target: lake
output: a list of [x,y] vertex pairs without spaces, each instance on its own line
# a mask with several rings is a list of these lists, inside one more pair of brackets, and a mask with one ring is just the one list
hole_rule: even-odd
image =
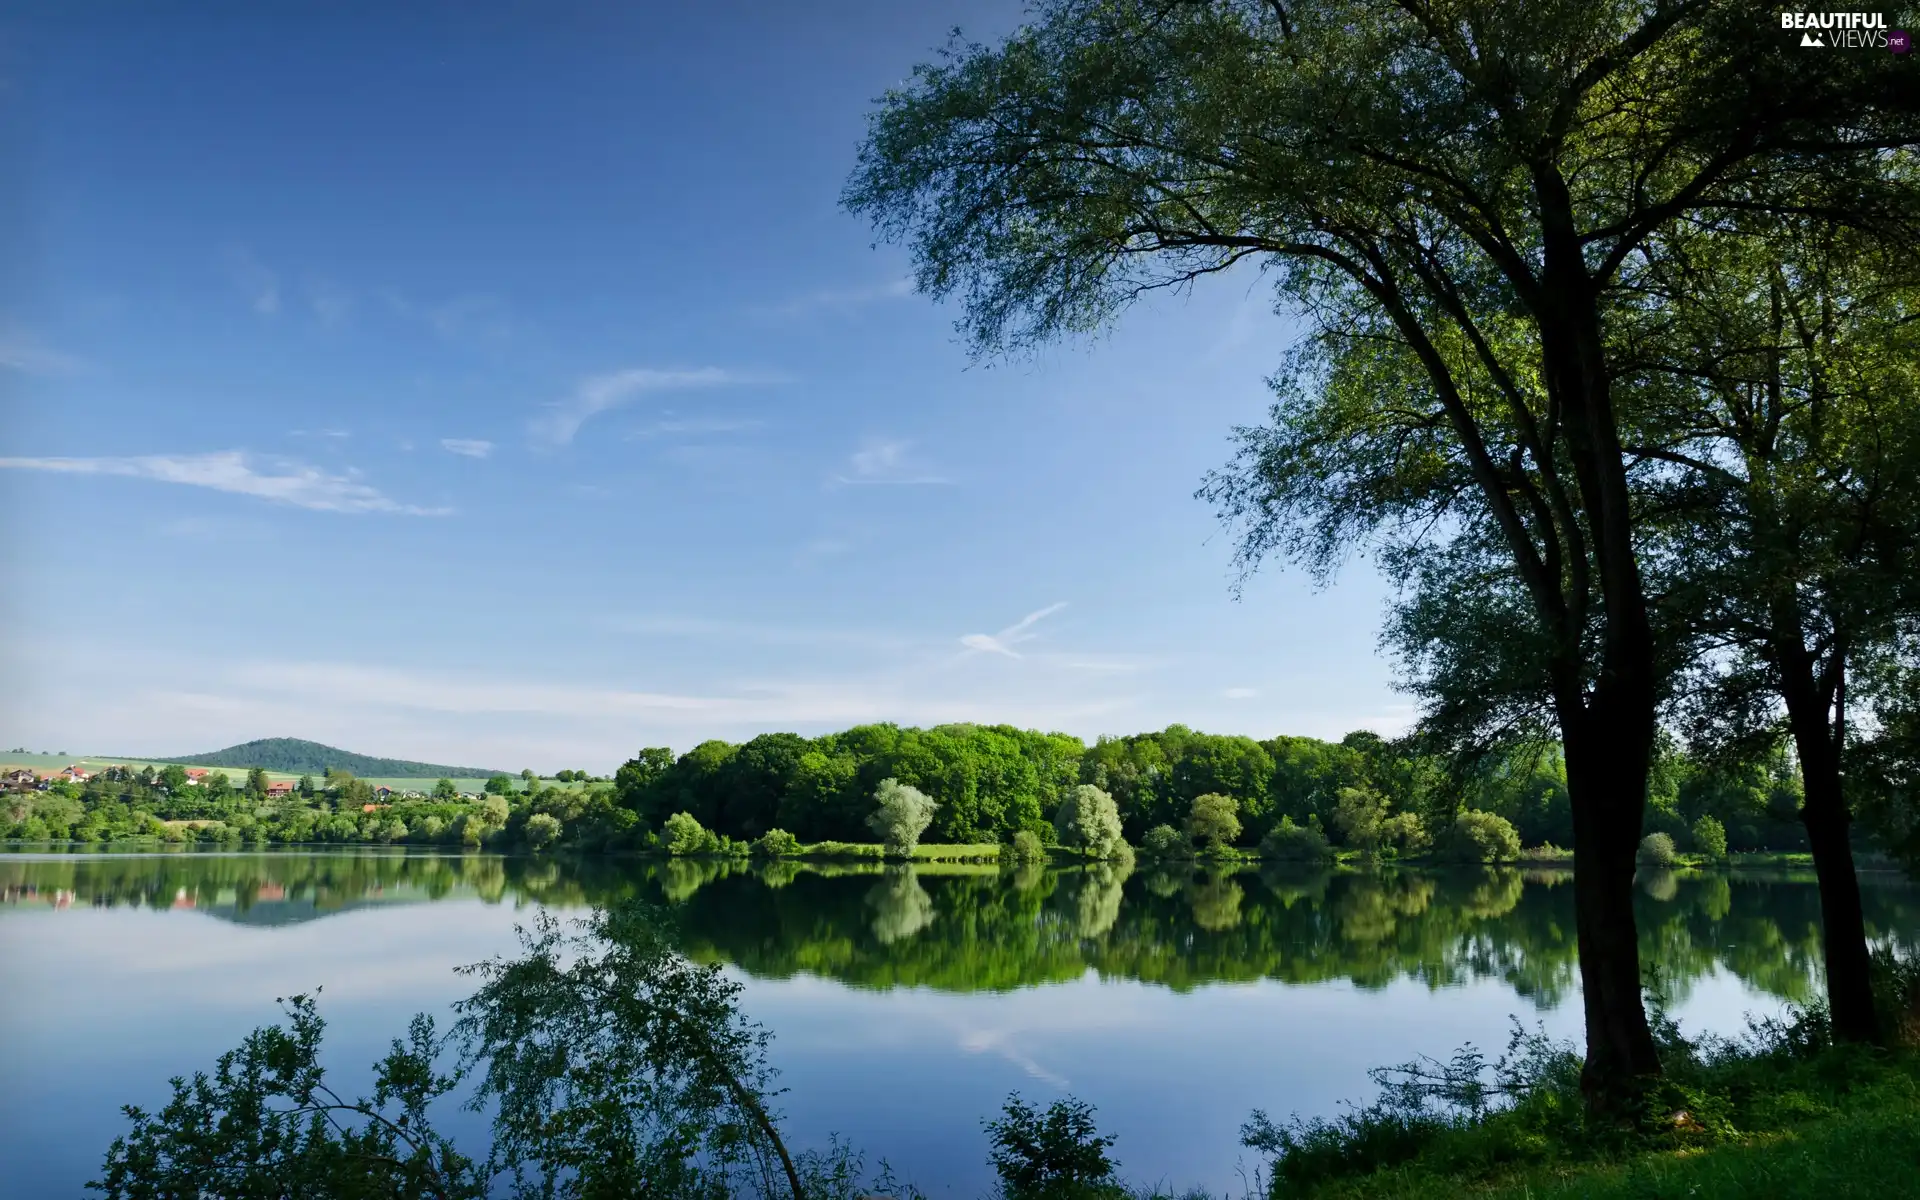
[[[525,859],[402,852],[0,854],[0,1040],[7,1068],[0,1092],[0,1153],[9,1197],[77,1196],[123,1123],[118,1106],[164,1102],[167,1077],[208,1067],[250,1029],[276,1018],[275,997],[320,988],[331,1065],[352,1086],[416,1010],[442,1014],[471,988],[452,968],[515,948],[514,926],[541,906],[565,913],[635,892],[674,906],[688,955],[724,965],[745,983],[745,1009],[771,1030],[791,1140],[817,1146],[837,1131],[935,1196],[978,1197],[992,1182],[981,1125],[1014,1090],[1039,1103],[1070,1093],[1094,1103],[1127,1178],[1240,1193],[1257,1162],[1238,1146],[1238,1128],[1253,1109],[1319,1114],[1372,1094],[1366,1069],[1472,1043],[1497,1051],[1514,1016],[1564,1038],[1580,1028],[1570,875],[1552,870],[1171,873],[925,866],[917,870]],[[1818,994],[1819,906],[1809,872],[1744,871],[1643,877],[1639,893],[1642,946],[1685,1030],[1724,1032]],[[1911,950],[1920,939],[1920,892],[1897,874],[1868,874],[1864,898],[1871,936]],[[477,1118],[449,1119],[458,1136],[483,1132]]]

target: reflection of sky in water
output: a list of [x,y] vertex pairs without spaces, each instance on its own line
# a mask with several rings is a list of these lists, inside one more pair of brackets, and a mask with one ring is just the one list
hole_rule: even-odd
[[[1474,1041],[1489,1051],[1504,1045],[1510,1012],[1564,1037],[1578,1031],[1577,1001],[1541,1015],[1492,979],[1437,991],[1407,979],[1366,991],[1341,982],[1292,987],[1271,983],[1205,985],[1186,993],[1089,975],[1074,981],[999,993],[947,993],[924,988],[864,990],[813,977],[747,981],[746,1008],[773,1030],[789,1127],[799,1144],[816,1144],[838,1131],[937,1195],[979,1196],[989,1181],[981,1123],[1014,1089],[1041,1103],[1069,1091],[1095,1104],[1129,1178],[1240,1191],[1238,1129],[1251,1110],[1321,1112],[1370,1093],[1365,1069]],[[22,906],[0,913],[0,955],[8,977],[0,993],[0,1041],[8,1063],[0,1096],[0,1161],[8,1162],[10,1196],[75,1195],[122,1124],[116,1106],[164,1102],[167,1076],[202,1068],[275,1012],[274,998],[324,985],[321,1010],[329,1022],[329,1058],[352,1086],[414,1011],[440,1012],[471,988],[451,968],[512,949],[516,906],[466,898],[356,910],[280,927],[247,926],[186,912]],[[1779,1004],[1719,970],[1693,981],[1676,1013],[1687,1030],[1737,1030],[1745,1012],[1776,1012]],[[480,1131],[475,1117],[446,1112],[450,1129]]]

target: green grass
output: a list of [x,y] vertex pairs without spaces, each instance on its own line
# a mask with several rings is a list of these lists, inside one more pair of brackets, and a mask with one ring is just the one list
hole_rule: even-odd
[[1491,1200],[1741,1200],[1752,1197],[1776,1200],[1843,1200],[1850,1197],[1920,1197],[1920,1107],[1913,1099],[1873,1090],[1861,1094],[1834,1116],[1701,1149],[1652,1152],[1615,1162],[1533,1170],[1483,1181],[1441,1179],[1421,1171],[1392,1171],[1347,1188],[1327,1189],[1317,1194],[1368,1200],[1408,1200],[1439,1195],[1482,1197]]
[[[911,857],[915,862],[966,861],[997,861],[1000,851],[999,843],[957,844],[923,844],[916,846]],[[793,858],[828,860],[882,860],[885,856],[884,847],[880,843],[823,842],[802,845]]]

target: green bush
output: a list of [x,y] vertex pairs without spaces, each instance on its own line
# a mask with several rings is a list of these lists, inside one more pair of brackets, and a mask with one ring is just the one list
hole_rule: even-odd
[[1461,811],[1436,844],[1436,855],[1445,860],[1459,862],[1499,862],[1516,860],[1520,855],[1520,840],[1513,823],[1493,813],[1468,809]]
[[896,779],[889,778],[880,782],[874,797],[876,808],[867,820],[868,827],[881,836],[888,855],[894,857],[910,857],[921,836],[931,822],[938,803],[918,789],[901,783]]
[[1316,827],[1296,825],[1290,817],[1283,817],[1279,825],[1272,828],[1259,844],[1260,857],[1278,861],[1321,862],[1333,860],[1334,854],[1326,835]]
[[1187,825],[1187,833],[1212,848],[1228,846],[1237,840],[1241,832],[1241,823],[1238,817],[1238,802],[1233,797],[1215,793],[1196,796],[1191,804]]
[[769,830],[751,844],[751,852],[753,856],[763,858],[782,858],[794,856],[799,852],[801,844],[796,836],[782,829],[775,828]]
[[1047,858],[1047,850],[1036,833],[1023,829],[1016,833],[1010,843],[1003,845],[1001,855],[1003,861],[1015,863],[1042,862]]
[[1172,826],[1163,824],[1152,828],[1143,837],[1140,848],[1141,853],[1147,857],[1160,859],[1190,857],[1192,850],[1190,839]]
[[659,835],[659,845],[670,855],[681,856],[716,853],[719,849],[719,839],[710,831],[706,829],[691,814],[680,812],[672,815],[665,821]]
[[1640,844],[1637,857],[1642,865],[1659,868],[1671,867],[1677,860],[1676,848],[1672,837],[1664,832],[1658,832],[1647,835]]
[[1713,860],[1724,860],[1728,853],[1727,835],[1723,823],[1711,815],[1703,815],[1692,825],[1691,832],[1694,851]]
[[[561,822],[550,813],[536,813],[528,818],[523,831],[523,836],[528,846],[536,850],[544,848],[558,840],[562,832]],[[400,826],[403,833],[405,826]]]

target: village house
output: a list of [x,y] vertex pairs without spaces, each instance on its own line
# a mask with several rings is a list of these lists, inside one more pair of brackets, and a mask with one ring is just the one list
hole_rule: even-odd
[[77,764],[68,767],[58,773],[58,777],[77,783],[84,783],[94,775]]
[[269,781],[266,790],[267,798],[283,798],[292,796],[296,789],[295,781]]
[[186,781],[188,786],[200,786],[209,772],[207,768],[185,768]]

